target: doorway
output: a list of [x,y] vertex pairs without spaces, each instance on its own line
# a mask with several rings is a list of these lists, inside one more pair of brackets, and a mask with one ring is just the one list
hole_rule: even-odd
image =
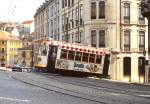
[[145,80],[145,57],[139,57],[138,60],[138,68],[139,78],[139,82],[141,82]]
[[107,78],[108,76],[109,69],[110,63],[110,55],[107,55],[106,53],[104,61],[103,74],[104,78]]
[[129,77],[129,83],[131,80],[131,57],[124,57],[123,62],[123,75]]

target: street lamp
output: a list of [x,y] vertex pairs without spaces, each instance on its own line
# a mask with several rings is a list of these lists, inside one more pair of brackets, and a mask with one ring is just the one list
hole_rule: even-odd
[[142,0],[141,5],[141,11],[142,15],[148,19],[148,55],[150,55],[150,1],[148,0]]
[[[142,15],[148,19],[148,57],[150,54],[150,0],[142,0],[141,3],[141,11]],[[145,66],[145,72],[146,75],[145,76],[147,81],[148,75],[149,71],[148,73],[148,67],[146,67],[147,64],[148,66],[148,61],[145,60],[144,62]],[[146,53],[145,49],[144,48],[143,54],[145,57]]]

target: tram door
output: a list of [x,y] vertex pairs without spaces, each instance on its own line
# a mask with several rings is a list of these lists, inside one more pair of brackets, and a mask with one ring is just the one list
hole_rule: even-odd
[[108,73],[110,64],[110,55],[105,55],[104,62],[103,70],[103,74],[104,78],[107,78],[108,77]]
[[55,72],[55,65],[57,53],[57,46],[54,46],[50,45],[49,48],[48,56],[47,63],[47,71],[50,72]]
[[145,77],[145,58],[143,57],[139,57],[138,59],[138,63],[139,77],[139,82],[141,82],[141,78],[143,78],[144,81]]

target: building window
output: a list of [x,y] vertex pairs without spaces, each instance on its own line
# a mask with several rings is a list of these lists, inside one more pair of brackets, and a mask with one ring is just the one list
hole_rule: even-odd
[[76,32],[75,35],[75,42],[78,43],[78,32]]
[[92,2],[91,5],[91,19],[96,19],[96,11],[97,13],[96,8],[96,2]]
[[80,8],[80,26],[83,26],[83,19],[84,15],[83,10],[83,5],[81,3]]
[[92,30],[91,33],[91,45],[92,47],[96,47],[96,30]]
[[84,35],[83,31],[80,31],[80,42],[84,41]]
[[124,22],[126,23],[130,23],[130,4],[128,3],[124,3]]
[[74,4],[74,0],[72,0],[72,7]]
[[5,49],[3,47],[2,49],[2,53],[5,53]]
[[101,19],[105,18],[105,2],[104,1],[100,1],[99,4],[99,19]]
[[76,42],[75,41],[75,37],[73,36],[75,36],[73,32],[72,34],[72,43]]
[[71,20],[72,24],[72,28],[74,28],[74,9],[72,9],[72,19]]
[[141,7],[139,7],[139,23],[141,24],[145,24],[145,19],[141,13]]
[[70,0],[68,0],[68,7],[70,7]]
[[145,47],[145,32],[144,31],[140,31],[139,34],[139,51],[144,51]]
[[3,40],[2,42],[3,46],[5,43]]
[[78,19],[79,13],[79,8],[77,6],[75,10],[77,10],[74,12],[76,12],[75,16],[76,14],[76,28],[79,24],[79,17]]
[[24,50],[22,53],[22,57],[26,57],[25,52]]
[[70,35],[67,33],[65,36],[65,42],[69,42],[70,38]]
[[67,5],[67,0],[65,0],[65,8]]
[[126,30],[128,31],[124,31],[124,51],[130,51],[130,31]]
[[100,30],[99,33],[99,47],[105,47],[105,30]]

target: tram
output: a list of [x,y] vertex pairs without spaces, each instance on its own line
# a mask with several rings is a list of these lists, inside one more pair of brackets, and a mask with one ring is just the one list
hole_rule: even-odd
[[110,73],[110,66],[111,52],[106,48],[96,48],[88,46],[81,45],[72,43],[69,43],[57,41],[52,40],[54,41],[45,41],[43,45],[47,47],[47,51],[45,55],[46,56],[39,55],[38,58],[38,63],[36,64],[40,65],[39,64],[46,69],[47,69],[48,72],[59,72],[57,71],[66,72],[73,72],[80,73],[93,74],[100,75],[103,77],[108,77]]

